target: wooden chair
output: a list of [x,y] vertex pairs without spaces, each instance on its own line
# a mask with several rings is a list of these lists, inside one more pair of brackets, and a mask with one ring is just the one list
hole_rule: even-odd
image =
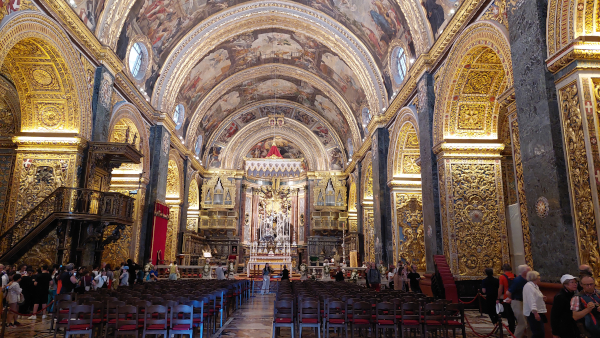
[[133,336],[137,337],[139,331],[143,326],[139,324],[138,308],[133,305],[123,305],[116,308],[115,337],[122,336]]
[[57,303],[55,307],[56,315],[56,323],[54,326],[54,338],[56,338],[58,330],[61,328],[66,329],[71,316],[70,310],[72,306],[76,306],[78,304],[73,301],[66,301],[64,300],[59,303]]
[[192,300],[185,304],[193,308],[193,328],[198,327],[200,332],[200,337],[202,338],[203,334],[204,312],[204,302],[202,301]]
[[67,338],[73,335],[87,335],[92,338],[93,330],[93,322],[92,324],[94,308],[93,305],[74,305],[69,308],[69,319],[66,324],[65,331],[65,338]]
[[166,307],[161,305],[150,305],[145,308],[144,314],[143,329],[142,338],[146,337],[146,335],[161,335],[165,338],[168,338],[168,312]]
[[376,315],[375,328],[375,338],[379,337],[379,331],[380,329],[384,330],[384,334],[386,329],[391,329],[394,333],[394,337],[397,337],[397,330],[396,307],[394,303],[388,302],[380,302],[376,304],[375,315]]
[[94,328],[98,328],[98,332],[102,333],[105,320],[104,315],[105,317],[104,303],[101,301],[89,301],[87,305],[93,305],[92,322]]
[[427,337],[428,332],[434,332],[436,337],[438,332],[444,330],[444,317],[445,313],[444,309],[444,305],[440,303],[429,303],[424,306],[423,324],[424,332],[424,336]]
[[329,338],[330,328],[338,328],[342,329],[345,333],[345,337],[348,338],[348,332],[346,312],[346,306],[345,302],[337,300],[329,300],[326,315],[326,320],[325,327],[326,337]]
[[170,335],[189,335],[190,338],[193,338],[193,307],[186,305],[175,305],[171,310],[170,331]]
[[321,326],[320,303],[315,300],[302,300],[300,307],[298,311],[299,316],[299,320],[298,324],[299,328],[299,337],[302,338],[302,331],[304,327],[308,327],[317,329],[318,334],[318,338],[322,337],[320,328]]
[[448,329],[452,330],[453,337],[456,338],[456,329],[461,329],[463,338],[466,338],[466,332],[464,314],[464,305],[457,303],[446,304],[444,324],[447,338],[447,333]]
[[[60,305],[61,302],[71,302],[72,300],[72,295],[70,294],[60,294],[55,296],[54,301],[54,303],[57,305],[52,307],[51,325],[50,329],[52,330],[54,327],[54,323],[58,316],[60,310],[58,309]],[[63,309],[63,311],[67,310],[68,312],[68,309]]]
[[356,329],[364,329],[368,330],[371,326],[372,312],[372,307],[370,302],[360,301],[353,303],[352,312],[352,320],[350,321],[351,325],[350,329],[351,331],[351,337],[353,338],[355,328]]
[[293,301],[287,300],[281,300],[275,302],[274,310],[273,331],[273,338],[275,338],[278,332],[281,327],[291,327],[291,337],[294,338],[294,323],[293,318],[294,310]]
[[104,337],[107,338],[108,336],[108,330],[111,328],[116,329],[117,312],[117,308],[125,305],[125,303],[120,301],[115,301],[107,300],[105,310],[106,311],[105,322],[104,327],[105,333]]
[[402,304],[401,322],[400,326],[403,338],[406,331],[414,331],[419,333],[420,337],[422,333],[422,325],[421,318],[420,307],[418,303],[411,302]]

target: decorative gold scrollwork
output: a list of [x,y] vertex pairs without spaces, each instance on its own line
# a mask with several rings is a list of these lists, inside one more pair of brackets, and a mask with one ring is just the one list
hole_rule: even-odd
[[420,270],[426,269],[425,262],[425,251],[423,223],[422,198],[421,194],[396,194],[396,201],[397,219],[398,229],[402,235],[399,244],[399,259],[405,261],[410,264],[416,264]]

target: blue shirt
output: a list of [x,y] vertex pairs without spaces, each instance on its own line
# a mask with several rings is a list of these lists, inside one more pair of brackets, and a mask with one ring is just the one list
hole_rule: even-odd
[[520,275],[513,280],[513,281],[508,291],[511,293],[511,299],[519,301],[523,301],[523,289],[525,285],[526,283],[527,285],[527,280]]

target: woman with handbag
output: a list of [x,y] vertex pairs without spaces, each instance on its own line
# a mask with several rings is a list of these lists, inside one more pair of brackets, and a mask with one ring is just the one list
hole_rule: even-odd
[[7,315],[7,322],[6,326],[10,328],[15,328],[17,323],[16,318],[18,314],[14,313],[18,311],[19,304],[24,302],[24,298],[22,292],[22,290],[19,284],[19,280],[21,279],[21,274],[16,274],[12,276],[12,281],[8,284],[7,289],[7,299],[9,306],[9,311]]

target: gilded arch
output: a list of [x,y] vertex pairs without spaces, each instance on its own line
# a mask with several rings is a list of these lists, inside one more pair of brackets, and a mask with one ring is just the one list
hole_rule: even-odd
[[373,201],[373,193],[372,160],[372,154],[370,150],[365,156],[362,162],[362,170],[361,185],[362,191],[360,192],[361,198],[361,203],[365,205],[365,201]]
[[346,28],[334,20],[307,6],[286,2],[264,0],[235,6],[219,13],[201,23],[191,32],[172,50],[163,67],[152,96],[152,104],[162,111],[169,111],[175,102],[175,98],[187,75],[196,63],[215,46],[226,40],[249,30],[255,30],[267,28],[278,28],[291,29],[310,36],[317,36],[329,46],[332,51],[341,56],[348,56],[345,60],[351,69],[356,73],[367,96],[371,110],[378,112],[387,105],[387,96],[381,73],[373,58],[361,41]]
[[[392,134],[390,138],[390,148],[388,153],[387,168],[387,173],[390,180],[401,174],[417,174],[415,166],[414,161],[420,154],[418,146],[418,139],[419,132],[416,108],[413,106],[402,108],[398,113],[397,121],[395,122]],[[403,160],[409,161],[412,160],[414,165],[409,166],[412,169],[403,172]],[[406,158],[404,152],[408,141],[410,143]]]
[[[497,139],[498,135],[498,120],[499,110],[497,98],[508,88],[512,87],[513,82],[512,65],[508,35],[506,28],[495,22],[482,21],[471,25],[463,32],[454,45],[448,56],[448,63],[444,68],[440,84],[441,92],[436,98],[433,126],[433,143],[435,148],[448,138],[457,139],[457,138],[472,139],[476,138]],[[459,102],[460,96],[468,96],[475,99],[466,102]],[[471,70],[471,64],[476,66]]]
[[21,129],[20,123],[21,109],[17,90],[12,83],[8,81],[2,76],[0,76],[0,138],[11,138],[15,133]]
[[207,94],[202,102],[195,111],[187,129],[185,140],[187,146],[190,150],[195,141],[194,137],[203,118],[218,100],[232,88],[244,82],[257,77],[265,75],[276,74],[283,76],[288,75],[309,83],[328,96],[341,112],[347,121],[349,126],[353,141],[354,149],[358,149],[361,142],[360,132],[356,118],[349,106],[343,97],[325,81],[313,74],[299,68],[282,64],[269,64],[250,68],[235,74],[223,81]]
[[[67,85],[64,89],[67,96],[73,97],[72,102],[67,102],[67,120],[72,119],[77,135],[90,140],[92,124],[91,100],[88,90],[88,84],[85,78],[85,72],[77,53],[73,48],[67,35],[61,27],[48,16],[32,11],[19,11],[11,16],[0,25],[0,43],[3,47],[0,51],[0,64],[3,64],[14,46],[25,40],[33,40],[45,45],[53,50],[53,54],[64,64],[59,76]],[[27,107],[21,104],[21,110],[33,110],[33,107]],[[25,122],[22,116],[21,120],[22,127]],[[53,110],[60,111],[60,106]],[[45,83],[48,80],[41,80]]]
[[166,196],[167,200],[173,199],[180,200],[184,195],[184,187],[182,182],[184,177],[183,168],[183,163],[181,159],[176,150],[171,150],[169,154],[168,168],[167,177],[167,183]]
[[146,169],[150,167],[150,159],[149,138],[148,131],[142,118],[141,114],[137,108],[130,103],[122,102],[114,106],[109,129],[109,135],[113,135],[115,127],[120,120],[126,119],[135,125],[136,131],[138,133],[138,137],[136,146],[139,146],[139,150],[145,155],[142,159],[142,170],[144,179],[149,179],[149,170]]

